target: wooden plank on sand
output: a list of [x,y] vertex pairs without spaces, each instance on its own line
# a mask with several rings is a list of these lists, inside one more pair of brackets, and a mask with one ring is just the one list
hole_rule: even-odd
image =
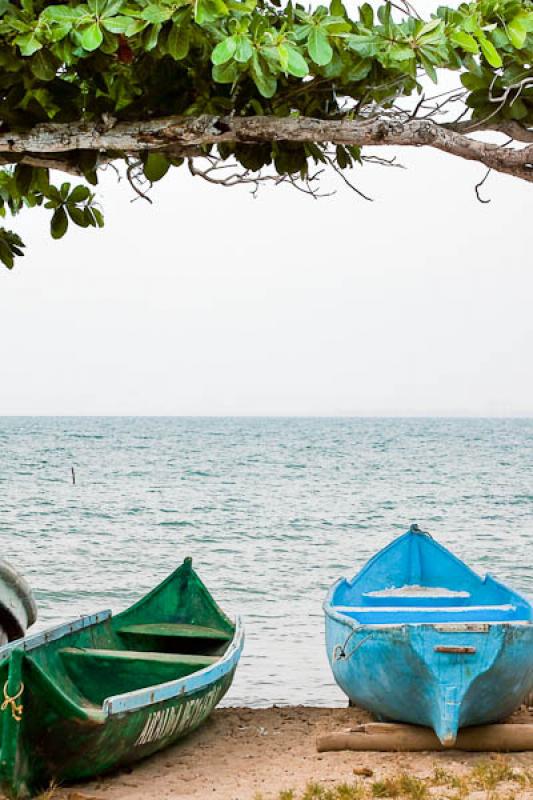
[[431,729],[404,724],[384,723],[368,723],[351,730],[322,734],[317,737],[317,748],[319,752],[348,750],[361,751],[442,751],[448,749],[488,752],[516,752],[533,750],[533,724],[496,724],[465,728],[460,730],[454,748],[445,748]]

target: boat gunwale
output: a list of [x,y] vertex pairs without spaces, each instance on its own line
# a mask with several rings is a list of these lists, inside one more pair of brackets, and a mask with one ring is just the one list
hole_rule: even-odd
[[112,612],[109,608],[89,615],[83,615],[68,622],[55,626],[46,629],[12,641],[0,647],[0,662],[4,656],[16,649],[21,649],[25,652],[29,652],[39,647],[62,638],[71,633],[86,629],[95,625],[106,621],[112,617]]
[[343,624],[354,629],[373,630],[398,629],[416,627],[432,628],[439,630],[447,628],[454,631],[461,629],[466,633],[474,626],[486,625],[490,626],[511,627],[533,625],[533,620],[510,620],[494,621],[490,620],[476,621],[450,621],[428,622],[430,621],[414,622],[403,621],[384,623],[368,623],[362,622],[337,609],[332,602],[332,598],[339,584],[345,581],[345,578],[339,578],[330,588],[322,606],[324,612],[327,618]]
[[234,635],[227,649],[221,658],[214,664],[177,680],[156,684],[129,692],[111,696],[105,699],[102,705],[102,710],[107,717],[140,710],[175,698],[179,696],[186,697],[204,689],[224,677],[237,666],[244,644],[244,629],[241,619],[238,615],[235,619]]
[[[237,666],[244,645],[244,628],[238,615],[235,620],[234,633],[223,656],[213,664],[177,680],[151,685],[130,692],[106,697],[101,706],[95,705],[86,706],[78,704],[67,695],[73,709],[77,709],[82,717],[102,722],[107,718],[124,712],[137,711],[181,695],[185,697],[201,690],[220,679]],[[20,650],[27,653],[39,647],[62,638],[71,633],[83,630],[108,620],[113,617],[111,610],[107,609],[91,615],[85,615],[71,621],[13,641],[0,647],[0,661],[15,650]]]
[[[350,588],[373,567],[377,559],[411,534],[409,530],[406,533],[394,539],[390,543],[373,555],[353,577],[341,576],[330,586],[322,605],[325,615],[342,622],[355,623],[350,627],[375,628],[379,629],[388,628],[399,628],[408,625],[418,626],[451,625],[469,625],[468,620],[463,623],[457,621],[441,622],[409,622],[405,621],[382,623],[361,623],[337,610],[333,602],[333,598],[340,585],[344,583]],[[452,552],[438,542],[434,538],[430,537],[431,544],[448,555],[457,563],[484,585],[490,582],[506,592],[508,598],[515,607],[527,607],[531,610],[533,606],[533,600],[499,580],[489,572],[482,575],[475,571]],[[522,620],[510,620],[494,621],[488,620],[478,621],[478,624],[499,625],[507,625],[512,626],[532,624],[533,620]],[[368,610],[373,609],[372,603],[368,605]],[[426,536],[428,534],[421,533],[416,535]],[[464,605],[466,609],[470,607],[468,603]]]
[[398,630],[409,628],[432,628],[438,632],[471,633],[475,633],[484,632],[479,630],[479,626],[498,627],[504,628],[509,627],[526,627],[533,624],[531,620],[503,621],[498,621],[490,620],[486,621],[457,623],[453,622],[418,622],[386,623],[374,623],[372,624],[360,623],[353,619],[342,615],[337,616],[333,613],[327,615],[332,619],[355,629],[357,629],[380,632],[379,631],[395,629]]

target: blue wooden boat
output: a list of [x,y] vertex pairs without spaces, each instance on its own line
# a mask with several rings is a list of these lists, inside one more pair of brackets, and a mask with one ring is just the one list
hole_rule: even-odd
[[325,602],[327,654],[336,680],[353,704],[370,710],[380,719],[395,720],[432,727],[444,746],[453,747],[460,727],[495,722],[511,714],[533,687],[533,609],[526,599],[489,575],[481,578],[449,551],[413,524],[410,530],[376,554],[352,580],[340,579],[330,590]]

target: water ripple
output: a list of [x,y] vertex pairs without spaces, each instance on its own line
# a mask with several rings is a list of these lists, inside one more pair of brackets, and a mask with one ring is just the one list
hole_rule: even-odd
[[[353,574],[376,550],[416,520],[480,572],[488,570],[525,593],[533,593],[533,420],[388,419],[0,418],[0,537],[3,554],[25,573],[38,594],[41,627],[103,608],[122,609],[147,592],[188,554],[222,606],[231,614],[242,613],[248,630],[242,665],[226,702],[256,705],[278,703],[344,704],[344,699],[331,678],[324,647],[321,605],[326,589],[341,574]],[[71,482],[71,466],[76,470],[76,486]]]

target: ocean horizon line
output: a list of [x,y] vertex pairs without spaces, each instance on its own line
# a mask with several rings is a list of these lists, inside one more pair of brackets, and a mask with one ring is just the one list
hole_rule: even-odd
[[78,413],[38,413],[28,414],[0,413],[0,419],[182,419],[186,420],[247,419],[263,420],[267,419],[278,420],[373,420],[442,420],[446,419],[467,420],[533,420],[533,411],[513,414],[493,414],[458,412],[440,413],[400,413],[396,414],[352,413],[226,413],[199,414],[127,413],[122,414],[114,413],[96,413],[92,414]]

